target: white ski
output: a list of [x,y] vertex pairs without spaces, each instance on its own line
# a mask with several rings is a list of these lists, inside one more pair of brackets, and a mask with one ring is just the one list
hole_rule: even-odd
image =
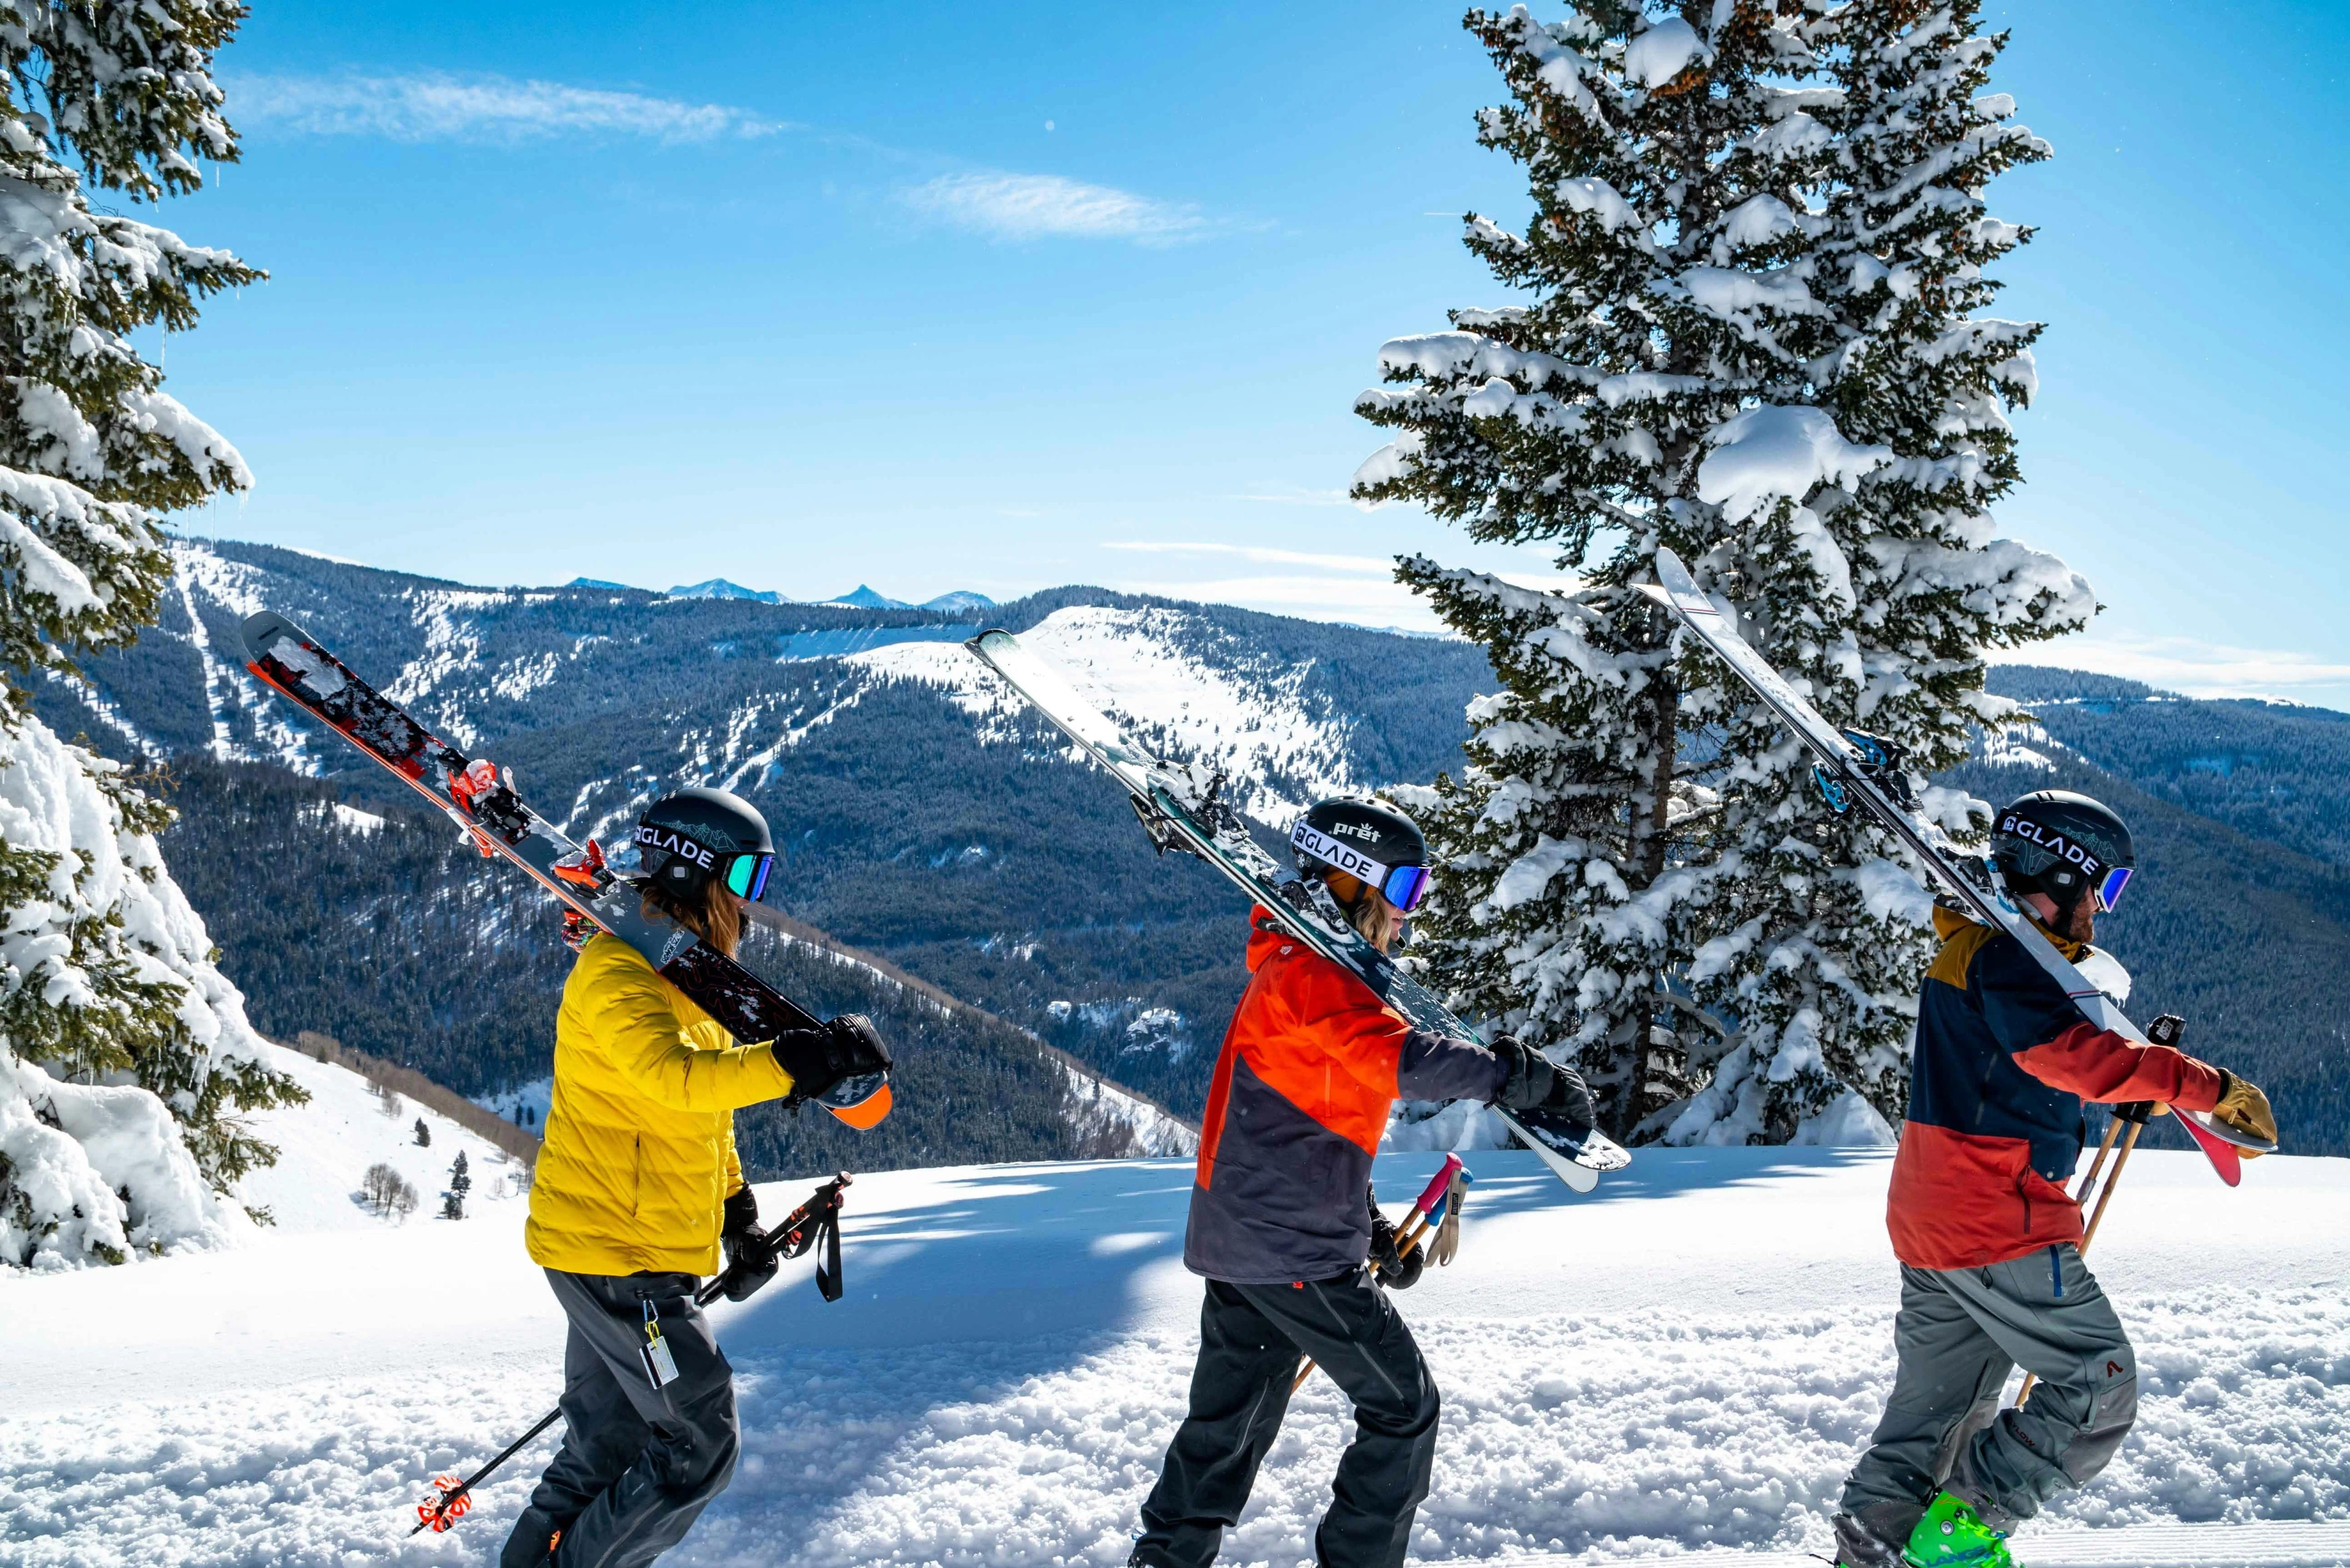
[[[1484,1043],[1427,990],[1331,913],[1315,907],[1302,882],[1289,876],[1251,838],[1235,812],[1218,798],[1220,780],[1204,767],[1178,768],[1136,744],[1050,665],[1025,649],[1007,631],[989,630],[965,646],[1126,788],[1142,825],[1160,850],[1181,849],[1207,861],[1315,951],[1349,970],[1412,1026],[1481,1044]],[[1513,1133],[1575,1191],[1593,1191],[1601,1173],[1627,1167],[1630,1154],[1600,1133],[1544,1113],[1494,1109]]]
[[[2012,935],[2062,987],[2091,1023],[2141,1044],[2151,1044],[2144,1033],[2022,913],[2008,895],[1995,867],[1952,845],[1939,828],[1906,805],[1909,788],[1892,760],[1874,740],[1844,732],[1833,726],[1751,646],[1670,550],[1660,547],[1656,559],[1659,584],[1641,586],[1644,593],[1667,607],[1740,676],[1820,761],[1823,791],[1839,814],[1856,799],[1912,852],[1957,902],[1978,920]],[[2241,1179],[2239,1149],[2266,1154],[2277,1146],[2245,1137],[2208,1115],[2171,1108],[2230,1186]],[[1961,867],[1979,867],[1981,883]]]

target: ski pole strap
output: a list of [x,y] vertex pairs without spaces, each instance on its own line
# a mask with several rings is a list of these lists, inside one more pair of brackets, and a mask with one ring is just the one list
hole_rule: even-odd
[[809,1207],[814,1210],[803,1226],[785,1237],[778,1251],[786,1258],[795,1258],[821,1246],[815,1272],[820,1296],[828,1303],[839,1300],[844,1290],[840,1244],[840,1193],[837,1182],[826,1185]]
[[[810,1199],[774,1226],[759,1234],[758,1241],[770,1255],[787,1260],[798,1259],[821,1244],[816,1273],[821,1297],[827,1303],[839,1300],[843,1291],[839,1219],[844,1189],[854,1179],[845,1170],[819,1187]],[[704,1285],[694,1296],[698,1304],[708,1305],[723,1293],[724,1275]]]

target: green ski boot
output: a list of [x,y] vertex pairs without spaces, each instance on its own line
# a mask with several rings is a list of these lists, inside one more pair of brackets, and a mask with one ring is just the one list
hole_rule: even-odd
[[1974,1508],[1948,1490],[1939,1493],[1913,1531],[1904,1552],[1904,1561],[1917,1568],[2019,1568],[2007,1549],[2006,1537],[1985,1524]]

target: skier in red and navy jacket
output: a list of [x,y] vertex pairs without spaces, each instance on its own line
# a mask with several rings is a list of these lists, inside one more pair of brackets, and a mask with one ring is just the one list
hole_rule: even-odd
[[[1887,1225],[1902,1272],[1896,1384],[1871,1445],[1847,1480],[1835,1525],[1840,1568],[1944,1564],[2012,1568],[2003,1536],[2057,1490],[2083,1486],[2104,1469],[2130,1428],[2137,1407],[2134,1353],[2110,1303],[2079,1258],[2083,1216],[2066,1190],[2085,1136],[2084,1103],[2146,1103],[2210,1112],[2242,1132],[2272,1142],[2276,1130],[2265,1096],[2249,1082],[2164,1045],[2142,1045],[2094,1025],[2016,939],[1941,908],[1934,915],[1943,943],[1920,992],[1909,1100],[1888,1193]],[[2025,794],[1999,815],[1992,854],[2009,888],[2070,961],[2085,956],[2097,913],[2111,909],[2135,870],[2128,829],[2102,804],[2065,791]],[[2001,1410],[2006,1377],[2017,1364],[2040,1379],[2027,1404]]]
[[[1437,1388],[1413,1338],[1380,1285],[1400,1290],[1419,1279],[1419,1253],[1399,1254],[1393,1230],[1367,1199],[1372,1159],[1398,1097],[1554,1106],[1587,1126],[1595,1114],[1581,1077],[1506,1035],[1488,1048],[1412,1028],[1349,971],[1293,939],[1261,908],[1253,911],[1247,961],[1253,976],[1226,1034],[1208,1099],[1186,1240],[1185,1264],[1207,1281],[1189,1409],[1141,1514],[1144,1527],[1129,1561],[1137,1568],[1206,1568],[1247,1501],[1258,1467],[1277,1434],[1303,1355],[1312,1355],[1355,1403],[1357,1433],[1341,1459],[1330,1508],[1315,1537],[1320,1568],[1398,1568],[1430,1480],[1440,1408]],[[1292,833],[1300,872],[1325,886],[1367,941],[1389,950],[1429,881],[1424,840],[1408,816],[1371,803],[1337,799],[1315,805]]]

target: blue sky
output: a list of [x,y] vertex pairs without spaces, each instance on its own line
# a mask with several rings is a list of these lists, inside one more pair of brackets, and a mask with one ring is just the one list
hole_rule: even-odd
[[[1338,497],[1378,436],[1348,411],[1381,342],[1501,295],[1456,240],[1464,209],[1517,223],[1527,206],[1513,166],[1474,146],[1470,117],[1500,89],[1450,3],[1345,6],[383,5],[259,2],[220,67],[246,157],[164,221],[271,270],[270,283],[213,304],[199,332],[167,346],[172,389],[239,443],[260,474],[254,494],[185,519],[188,527],[480,583],[553,582],[585,574],[659,587],[719,575],[809,598],[867,582],[903,598],[968,587],[999,597],[1077,580],[1379,625],[1429,624],[1384,573],[1399,549],[1541,576],[1541,553],[1474,547],[1410,508],[1364,514]],[[2070,0],[1988,7],[2016,36],[1997,79],[2059,156],[1994,188],[1993,210],[2042,229],[2011,265],[2003,314],[2045,318],[2040,403],[2020,421],[2027,484],[2002,524],[2086,572],[2109,608],[2095,631],[2039,656],[2199,691],[2257,691],[2350,707],[2350,557],[2340,531],[2349,317],[2339,171],[2350,151],[2350,15],[2312,2],[2262,7],[2257,29],[2203,8]]]

